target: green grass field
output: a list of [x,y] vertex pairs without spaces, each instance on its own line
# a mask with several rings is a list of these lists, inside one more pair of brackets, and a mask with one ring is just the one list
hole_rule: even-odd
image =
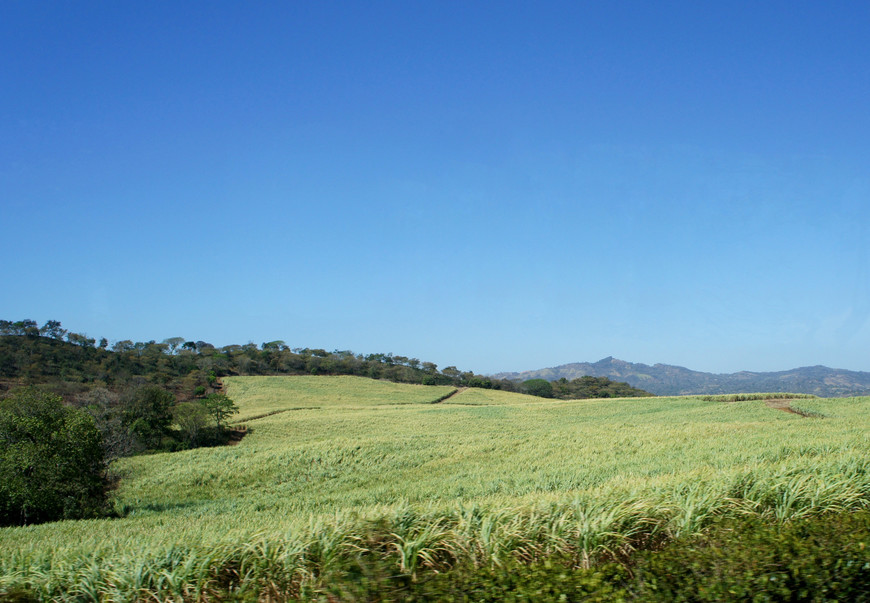
[[581,567],[652,538],[671,538],[698,532],[715,517],[750,513],[781,520],[829,511],[866,508],[870,502],[870,398],[796,400],[791,404],[811,417],[771,408],[764,400],[726,401],[689,397],[557,401],[479,389],[464,390],[437,404],[452,388],[394,384],[357,377],[238,377],[225,379],[226,390],[241,409],[236,421],[249,429],[239,445],[121,459],[112,468],[121,478],[115,498],[124,518],[66,522],[0,530],[0,590],[24,586],[47,598],[133,600],[151,593],[158,599],[194,599],[230,574],[240,577],[236,588],[254,593],[298,593],[317,583],[324,568],[341,557],[379,547],[406,573],[470,559],[481,564],[568,554]]
[[224,379],[227,395],[238,402],[240,413],[233,420],[240,422],[274,413],[302,409],[318,409],[372,407],[405,404],[420,404],[431,403],[454,391],[453,387],[412,385],[347,376],[303,376],[287,377],[277,376],[273,377],[229,377]]

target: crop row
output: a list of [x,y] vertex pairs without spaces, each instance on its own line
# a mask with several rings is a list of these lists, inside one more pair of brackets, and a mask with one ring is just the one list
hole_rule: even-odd
[[582,569],[602,561],[624,559],[635,549],[661,545],[665,541],[698,533],[716,518],[752,515],[779,522],[826,513],[866,509],[870,504],[870,462],[855,460],[819,467],[817,472],[783,469],[777,474],[740,473],[726,482],[698,482],[640,498],[618,492],[592,493],[569,501],[496,509],[475,505],[442,508],[399,505],[369,518],[346,512],[329,517],[312,517],[307,525],[299,524],[283,535],[260,533],[214,546],[184,546],[176,544],[152,550],[96,549],[90,554],[58,556],[46,550],[24,549],[0,556],[0,592],[28,591],[42,600],[72,600],[127,601],[156,600],[195,601],[228,595],[261,598],[313,597],[324,585],[321,579],[354,558],[369,557],[394,565],[395,571],[415,578],[419,572],[443,571],[460,564],[499,566],[512,563],[531,564],[556,557]]

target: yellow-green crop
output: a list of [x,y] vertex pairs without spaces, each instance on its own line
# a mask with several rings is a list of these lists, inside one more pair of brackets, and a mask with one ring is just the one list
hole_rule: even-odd
[[654,533],[662,537],[692,534],[721,514],[756,513],[780,520],[826,511],[865,508],[870,504],[870,398],[795,400],[792,405],[810,416],[784,412],[760,400],[726,402],[689,397],[558,401],[484,390],[464,390],[437,404],[452,388],[393,384],[352,377],[239,377],[226,380],[227,391],[241,409],[237,420],[249,430],[239,445],[121,459],[112,468],[122,478],[114,499],[125,518],[58,523],[0,530],[0,589],[25,586],[47,598],[125,600],[148,597],[193,600],[219,586],[259,594],[298,594],[337,559],[369,549],[393,557],[397,570],[411,573],[464,560],[497,564],[509,559],[531,560],[557,553],[584,565],[632,547]]

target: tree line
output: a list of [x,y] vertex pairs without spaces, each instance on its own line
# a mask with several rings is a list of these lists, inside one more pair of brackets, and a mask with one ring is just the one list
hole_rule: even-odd
[[570,399],[601,398],[647,397],[654,395],[641,389],[635,388],[626,383],[612,381],[606,377],[584,376],[570,380],[563,378],[552,382],[544,379],[530,379],[523,382],[520,386],[520,392],[547,398]]
[[65,397],[99,386],[115,389],[131,384],[152,383],[171,391],[181,399],[189,399],[215,390],[219,377],[234,375],[354,375],[405,383],[467,387],[515,389],[513,382],[495,380],[450,366],[439,370],[435,363],[390,353],[356,354],[348,350],[327,350],[315,348],[292,348],[280,340],[254,344],[216,346],[206,342],[174,337],[159,342],[123,340],[111,344],[104,338],[99,340],[63,329],[60,322],[51,320],[41,327],[33,320],[15,321],[0,320],[0,382],[20,384],[45,383]]
[[450,366],[440,369],[435,363],[391,353],[356,354],[352,351],[291,347],[282,340],[217,347],[207,342],[171,337],[160,342],[123,340],[110,344],[104,337],[99,340],[64,329],[59,321],[50,320],[40,327],[34,320],[9,321],[0,319],[0,387],[16,384],[44,383],[64,397],[80,394],[98,386],[117,391],[131,385],[154,384],[171,392],[180,400],[192,399],[219,390],[219,377],[234,375],[353,375],[404,383],[497,389],[559,398],[635,396],[648,393],[604,378],[586,378],[553,382],[550,389],[503,379],[494,379]]

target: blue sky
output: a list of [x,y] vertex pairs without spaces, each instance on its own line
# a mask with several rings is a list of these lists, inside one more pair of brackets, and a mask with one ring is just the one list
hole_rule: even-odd
[[856,2],[138,2],[9,2],[0,3],[0,255],[4,259],[0,319],[61,320],[66,328],[115,341],[186,337],[221,345],[282,339],[292,346],[403,354],[480,373],[528,369],[613,356],[635,362],[678,364],[706,371],[777,370],[816,364],[870,371],[870,42],[870,5]]

